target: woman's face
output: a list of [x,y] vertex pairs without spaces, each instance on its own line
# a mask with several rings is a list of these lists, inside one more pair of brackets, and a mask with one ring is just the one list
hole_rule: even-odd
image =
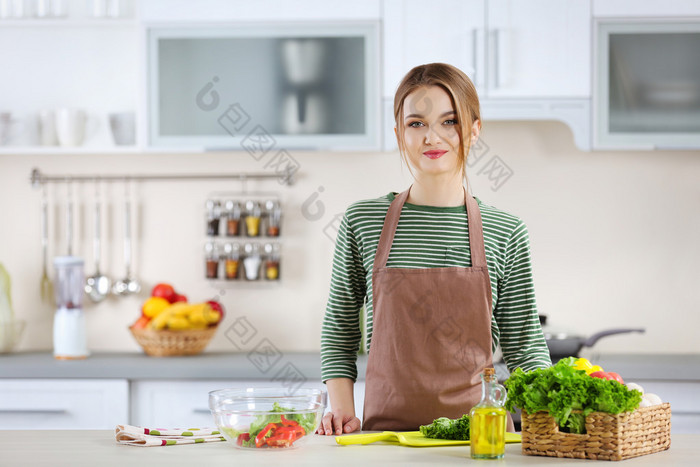
[[403,112],[403,136],[405,147],[405,153],[411,166],[419,173],[415,175],[431,175],[454,174],[460,171],[458,154],[460,142],[459,126],[456,113],[448,93],[439,86],[420,87],[407,96],[404,101]]

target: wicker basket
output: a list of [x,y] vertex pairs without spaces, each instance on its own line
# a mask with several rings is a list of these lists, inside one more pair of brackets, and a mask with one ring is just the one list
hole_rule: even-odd
[[576,434],[560,432],[558,426],[553,417],[546,412],[537,412],[533,414],[522,413],[522,452],[527,455],[606,460],[623,460],[669,449],[670,441],[671,410],[669,402],[616,415],[600,412],[593,412],[587,416],[585,422],[586,434]]
[[216,331],[216,326],[203,329],[179,330],[164,330],[142,329],[129,328],[136,341],[141,345],[147,355],[160,357],[165,356],[171,356],[194,355],[202,352],[214,335]]

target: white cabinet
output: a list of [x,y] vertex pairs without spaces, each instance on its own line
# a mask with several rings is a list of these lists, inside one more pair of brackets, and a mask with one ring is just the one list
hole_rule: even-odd
[[0,429],[113,429],[118,424],[127,423],[129,414],[128,380],[62,379],[11,379],[0,381]]
[[[224,388],[275,387],[279,385],[268,380],[255,380],[251,381],[237,380],[183,381],[178,380],[166,381],[144,381],[133,381],[131,391],[131,424],[146,427],[203,427],[212,426],[214,422],[208,407],[208,392]],[[355,385],[355,402],[357,415],[361,420],[364,397],[364,381],[358,381]],[[325,384],[318,382],[306,382],[303,387],[316,388],[326,390]]]
[[641,380],[636,382],[644,388],[645,392],[652,393],[659,395],[663,401],[671,404],[671,430],[672,434],[691,433],[696,434],[700,433],[700,407],[697,396],[700,392],[700,382],[690,381],[649,381]]
[[[415,65],[433,62],[447,62],[465,71],[474,82],[479,93],[483,120],[562,120],[572,128],[576,144],[583,149],[590,148],[590,127],[591,7],[588,1],[533,0],[526,2],[511,0],[492,0],[442,1],[427,6],[420,0],[384,0],[383,16],[384,34],[384,124],[387,129],[394,127],[393,96],[402,76]],[[385,150],[396,149],[395,138],[390,131],[386,131]]]
[[586,1],[530,0],[526,2],[510,0],[454,0],[437,2],[428,7],[422,0],[385,0],[383,18],[385,29],[385,73],[384,96],[391,97],[403,75],[413,66],[431,62],[445,62],[455,65],[467,73],[474,82],[482,98],[522,98],[539,97],[584,98],[590,96],[590,3]]

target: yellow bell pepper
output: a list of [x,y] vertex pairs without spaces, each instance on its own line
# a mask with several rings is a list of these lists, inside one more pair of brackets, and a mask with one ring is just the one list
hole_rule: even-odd
[[588,370],[586,370],[586,373],[590,375],[591,373],[599,371],[604,371],[603,368],[598,365],[594,365],[593,367]]
[[578,370],[583,370],[587,372],[588,372],[589,369],[593,367],[593,365],[585,358],[578,358],[574,363],[574,368]]

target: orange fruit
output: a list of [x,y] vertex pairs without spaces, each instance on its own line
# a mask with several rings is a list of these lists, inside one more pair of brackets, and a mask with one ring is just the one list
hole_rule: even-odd
[[142,307],[142,312],[143,316],[150,318],[154,318],[170,305],[169,301],[164,298],[160,297],[149,297],[144,303]]

